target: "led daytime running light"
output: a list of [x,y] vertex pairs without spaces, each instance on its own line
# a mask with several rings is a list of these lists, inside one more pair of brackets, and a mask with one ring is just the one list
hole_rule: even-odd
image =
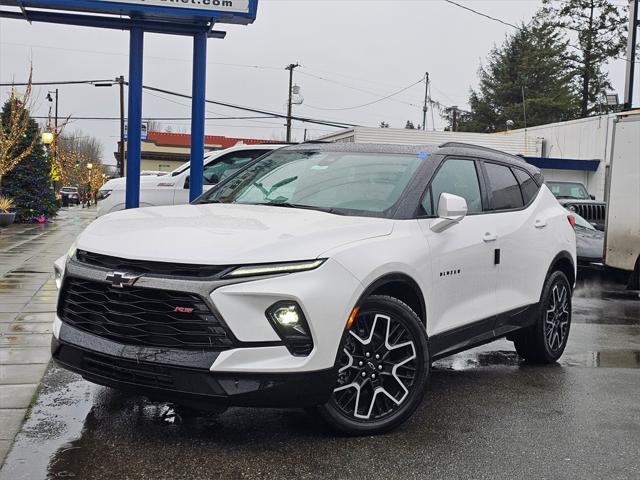
[[237,268],[226,275],[228,277],[238,277],[255,276],[275,274],[286,273],[292,273],[311,270],[317,268],[325,262],[325,258],[318,260],[283,264],[256,266],[246,266]]

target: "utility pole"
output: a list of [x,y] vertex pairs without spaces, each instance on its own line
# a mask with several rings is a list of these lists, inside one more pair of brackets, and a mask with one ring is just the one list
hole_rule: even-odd
[[640,25],[640,21],[638,17],[639,4],[638,0],[629,0],[629,13],[628,44],[626,58],[627,64],[626,68],[625,83],[624,105],[623,108],[624,111],[631,110],[633,105],[633,95],[635,76],[635,65],[636,49],[638,29]]
[[56,88],[55,93],[55,114],[54,125],[56,134],[57,136],[58,126],[58,113],[59,93],[59,89]]
[[119,172],[120,177],[124,177],[125,173],[124,166],[125,168],[125,153],[124,134],[125,124],[124,105],[125,101],[124,96],[124,76],[121,75],[116,79],[119,85],[120,93],[120,131],[119,154],[119,158],[118,162]]
[[298,63],[288,65],[285,69],[289,71],[289,81],[288,100],[287,121],[286,128],[287,126],[286,141],[287,143],[291,143],[292,112],[293,88],[293,73],[294,69],[300,66]]
[[453,106],[451,107],[452,119],[452,130],[453,132],[457,132],[458,126],[458,108],[457,106]]
[[96,87],[111,87],[118,83],[119,86],[120,102],[120,139],[118,145],[117,166],[120,177],[124,177],[125,175],[125,120],[125,112],[124,108],[125,104],[124,87],[126,82],[124,76],[115,77],[115,81],[111,82],[102,82],[92,84]]
[[429,95],[428,97],[429,87],[429,74],[427,71],[425,74],[425,94],[423,110],[423,115],[422,130],[426,130],[426,122],[427,118]]
[[[46,98],[50,101],[55,101],[54,114],[54,133],[52,147],[52,155],[53,165],[56,165],[57,157],[58,128],[58,121],[59,109],[58,105],[59,101],[59,89],[56,88],[55,92],[49,91]],[[51,93],[54,93],[55,99],[51,99]],[[49,108],[49,117],[52,111]]]

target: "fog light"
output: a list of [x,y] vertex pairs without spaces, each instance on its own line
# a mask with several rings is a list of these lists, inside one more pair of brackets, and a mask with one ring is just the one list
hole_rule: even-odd
[[299,305],[293,301],[281,301],[271,306],[265,313],[270,322],[291,353],[295,355],[308,355],[313,348],[313,342],[307,322],[303,312]]
[[300,320],[301,316],[298,310],[297,305],[287,305],[289,306],[284,306],[277,309],[273,312],[273,319],[278,323],[284,327],[289,327],[300,332],[304,334],[306,333],[300,324]]

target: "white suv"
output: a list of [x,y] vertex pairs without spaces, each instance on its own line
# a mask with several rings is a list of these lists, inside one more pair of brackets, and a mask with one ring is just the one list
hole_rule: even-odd
[[98,219],[82,233],[68,255],[55,264],[61,286],[52,349],[55,362],[93,382],[183,404],[212,408],[222,406],[314,407],[333,427],[353,435],[388,431],[408,418],[420,403],[426,389],[432,361],[506,336],[527,361],[549,363],[561,357],[567,341],[571,318],[571,297],[576,273],[575,235],[567,214],[544,184],[540,172],[519,158],[488,149],[461,144],[426,147],[338,144],[306,144],[283,148],[253,162],[190,205],[129,210]]
[[[190,162],[165,175],[157,175],[141,174],[140,181],[140,207],[185,204],[189,203]],[[207,190],[234,173],[251,161],[271,151],[282,147],[284,145],[272,144],[261,144],[257,145],[239,145],[223,150],[211,152],[206,155],[204,161],[204,190]],[[100,189],[97,196],[98,204],[98,216],[125,209],[126,178],[118,178],[107,181]]]

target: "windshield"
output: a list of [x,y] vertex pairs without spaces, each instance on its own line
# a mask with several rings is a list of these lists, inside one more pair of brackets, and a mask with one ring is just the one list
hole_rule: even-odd
[[569,213],[570,214],[574,217],[576,226],[585,229],[592,230],[596,230],[596,228],[590,223],[585,219],[576,213],[572,211],[568,211]]
[[559,182],[546,182],[549,188],[556,198],[569,198],[574,199],[589,200],[590,197],[586,189],[583,185],[579,183]]
[[279,151],[262,158],[208,194],[201,202],[205,203],[218,202],[224,203],[255,204],[316,209],[336,213],[381,216],[396,204],[422,159],[414,155],[308,151],[300,151]]

